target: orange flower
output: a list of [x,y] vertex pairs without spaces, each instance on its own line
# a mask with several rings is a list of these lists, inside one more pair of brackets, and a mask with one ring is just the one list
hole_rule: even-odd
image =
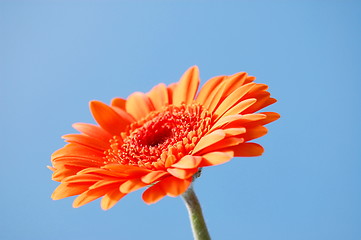
[[272,112],[254,113],[265,107],[276,102],[267,91],[267,85],[254,83],[254,78],[243,72],[228,76],[215,77],[206,82],[197,95],[199,83],[199,72],[197,67],[192,67],[184,73],[179,82],[169,85],[159,84],[147,93],[135,92],[126,99],[114,98],[109,106],[99,101],[90,102],[91,112],[98,125],[77,123],[72,126],[81,133],[62,136],[69,143],[52,154],[51,160],[53,165],[50,169],[54,171],[51,179],[61,182],[52,195],[54,200],[76,195],[80,195],[74,201],[73,206],[78,207],[102,197],[101,206],[105,210],[110,208],[126,195],[131,192],[147,186],[142,196],[147,204],[155,203],[166,195],[175,197],[185,192],[190,185],[194,176],[201,168],[225,163],[233,157],[260,156],[263,152],[262,146],[249,141],[267,134],[267,129],[262,126],[279,118],[279,114]]

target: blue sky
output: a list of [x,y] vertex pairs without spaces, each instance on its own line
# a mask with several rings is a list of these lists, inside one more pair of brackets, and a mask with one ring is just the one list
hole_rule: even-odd
[[88,110],[88,101],[95,99],[108,102],[115,96],[126,97],[134,91],[147,91],[159,82],[174,83],[189,66],[198,65],[203,83],[212,76],[232,74],[243,70],[256,77],[258,82],[268,84],[273,97],[279,101],[267,110],[279,112],[282,116],[280,120],[269,125],[269,134],[256,141],[265,147],[265,154],[257,158],[236,158],[224,165],[204,169],[202,176],[195,184],[195,189],[201,202],[210,232],[214,239],[280,240],[361,239],[361,186],[360,115],[361,7],[360,1],[79,1],[15,1],[0,1],[0,49],[1,167],[0,182],[1,198],[0,239],[36,239],[40,240],[77,239],[192,239],[186,210],[180,198],[166,198],[156,204],[148,206],[141,199],[141,191],[130,194],[109,211],[101,211],[98,200],[78,209],[71,208],[72,198],[56,201],[49,198],[58,183],[51,181],[51,173],[46,167],[50,162],[51,153],[64,145],[60,135],[76,132],[70,127],[73,122],[94,122]]

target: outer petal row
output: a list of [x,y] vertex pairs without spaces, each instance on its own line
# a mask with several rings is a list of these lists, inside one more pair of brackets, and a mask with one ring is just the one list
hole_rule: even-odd
[[181,103],[190,104],[192,103],[197,92],[200,80],[199,79],[199,72],[198,67],[194,66],[193,66],[184,73],[179,82],[179,83],[173,92],[173,104],[177,106],[183,104]]
[[181,179],[171,176],[170,176],[150,187],[143,193],[143,199],[146,203],[150,204],[154,203],[158,201],[162,198],[167,195],[173,197],[179,196],[181,194],[185,192],[190,185],[192,180],[191,178],[189,179]]
[[129,124],[131,123],[128,118],[121,116],[113,109],[107,105],[101,102],[97,101],[93,101],[91,102],[90,103],[90,108],[94,118],[100,126],[108,132],[113,135],[117,135],[124,131]]
[[[129,96],[127,100],[119,98],[112,99],[111,107],[98,101],[91,101],[90,106],[91,112],[99,126],[80,123],[74,124],[74,128],[79,130],[82,134],[70,134],[63,137],[70,143],[52,155],[53,171],[53,179],[62,182],[54,192],[52,198],[57,199],[76,195],[80,195],[75,199],[73,206],[78,207],[103,196],[101,204],[103,209],[109,209],[127,194],[150,184],[154,184],[143,193],[143,200],[149,204],[156,202],[166,195],[175,197],[183,193],[188,188],[192,181],[192,176],[202,167],[217,165],[228,161],[235,156],[260,156],[263,152],[263,148],[259,144],[246,142],[262,136],[267,133],[267,129],[262,126],[279,118],[279,114],[271,112],[253,113],[275,102],[267,91],[267,85],[253,83],[255,77],[250,77],[245,73],[240,73],[229,76],[220,76],[209,80],[202,88],[195,99],[199,84],[199,72],[197,67],[192,67],[185,72],[178,83],[169,85],[159,84],[146,94],[137,92]],[[193,101],[202,105],[215,116],[214,124],[207,134],[201,138],[190,155],[186,155],[177,162],[168,161],[166,170],[152,171],[138,167],[110,164],[103,166],[103,153],[109,146],[109,141],[114,135],[118,135],[122,132],[132,123],[146,117],[152,111],[161,109],[169,104],[179,105],[184,104],[191,105]]]

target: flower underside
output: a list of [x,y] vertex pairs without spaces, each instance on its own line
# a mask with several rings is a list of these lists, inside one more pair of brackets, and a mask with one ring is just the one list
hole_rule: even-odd
[[178,107],[171,105],[166,107],[161,111],[153,111],[144,119],[130,125],[129,129],[110,140],[110,149],[106,150],[105,164],[112,163],[116,163],[124,165],[132,165],[154,170],[164,169],[183,157],[191,153],[194,147],[201,137],[209,131],[212,119],[212,115],[205,110],[198,104],[184,105]]

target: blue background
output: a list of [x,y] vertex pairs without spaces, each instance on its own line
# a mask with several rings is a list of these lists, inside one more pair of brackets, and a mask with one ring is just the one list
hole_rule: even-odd
[[58,183],[51,181],[51,172],[46,167],[50,162],[51,153],[64,145],[60,135],[77,132],[70,127],[73,122],[94,122],[88,110],[88,101],[95,99],[108,102],[115,96],[126,97],[134,91],[148,91],[158,82],[174,83],[189,66],[196,65],[200,67],[202,83],[211,77],[245,71],[257,77],[257,82],[268,84],[273,97],[280,101],[267,109],[282,114],[281,120],[269,125],[269,134],[256,141],[266,147],[265,155],[257,158],[236,158],[224,165],[204,169],[202,176],[195,184],[213,239],[282,240],[326,239],[331,240],[361,240],[361,178],[360,125],[361,1],[81,1],[0,1],[0,104],[1,110],[0,239],[36,239],[40,240],[85,239],[192,239],[187,213],[181,199],[168,197],[150,207],[141,200],[141,191],[130,194],[109,211],[100,210],[99,199],[78,209],[71,208],[72,198],[54,201],[49,198]]

